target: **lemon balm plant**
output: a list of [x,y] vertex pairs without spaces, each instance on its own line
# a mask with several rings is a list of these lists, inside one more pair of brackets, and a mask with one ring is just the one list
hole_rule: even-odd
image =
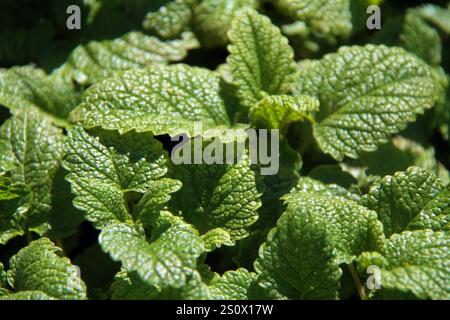
[[[39,6],[32,1],[25,6],[9,0],[0,3],[0,15],[14,15],[14,19],[0,19],[0,103],[2,107],[0,135],[0,299],[450,299],[450,232],[449,143],[450,105],[448,75],[449,71],[450,4],[440,3],[406,7],[388,1],[354,0],[157,0],[89,0],[78,1],[83,18],[80,30],[64,30],[67,1],[51,1]],[[278,132],[267,141],[270,158],[277,157],[277,170],[261,175],[262,161],[252,161],[252,149],[244,135],[227,136],[229,131],[243,132],[255,129]],[[172,158],[175,138],[183,137],[183,155],[196,155],[190,142],[199,140],[200,154],[210,153],[217,161],[186,163]],[[383,13],[381,30],[366,30],[366,7],[379,4]],[[243,153],[237,158],[224,153],[236,150],[243,140]],[[260,142],[268,137],[260,133],[253,136]],[[194,130],[199,123],[208,134]],[[17,23],[27,16],[29,23]]]

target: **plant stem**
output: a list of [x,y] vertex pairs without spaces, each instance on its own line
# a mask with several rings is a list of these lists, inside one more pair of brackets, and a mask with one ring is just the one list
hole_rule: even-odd
[[357,288],[357,290],[361,300],[366,300],[365,287],[361,284],[359,276],[353,264],[354,263],[350,263],[349,265],[348,263],[348,267],[353,279],[355,284]]

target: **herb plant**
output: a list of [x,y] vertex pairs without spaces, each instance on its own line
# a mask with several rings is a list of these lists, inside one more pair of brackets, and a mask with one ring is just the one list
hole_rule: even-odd
[[[0,285],[0,299],[408,299],[450,299],[450,145],[449,136],[450,114],[450,3],[439,2],[407,7],[385,0],[139,0],[29,1],[25,4],[5,0],[0,3]],[[279,129],[279,168],[274,175],[260,174],[261,163],[253,163],[246,152],[237,162],[181,164],[173,160],[174,136],[201,137],[195,128],[196,122],[220,138],[221,146],[234,145],[240,137],[225,139],[226,129]],[[75,2],[81,9],[81,29],[66,29],[67,7]],[[368,30],[366,8],[378,4],[382,14],[381,30]]]

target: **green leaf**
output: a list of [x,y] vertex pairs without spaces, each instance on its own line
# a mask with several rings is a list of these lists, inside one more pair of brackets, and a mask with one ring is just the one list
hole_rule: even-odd
[[136,273],[126,273],[125,271],[121,271],[116,275],[115,280],[111,288],[113,296],[112,297],[113,300],[155,300],[159,299],[164,300],[195,300],[210,299],[210,296],[208,288],[201,280],[200,275],[196,272],[189,276],[186,284],[180,288],[173,288],[169,287],[159,291],[154,287],[142,281]]
[[[263,181],[266,188],[265,189],[261,198],[262,206],[258,209],[259,219],[251,229],[259,229],[267,231],[273,227],[284,210],[284,206],[281,197],[291,191],[295,186],[299,178],[299,172],[302,164],[300,158],[293,158],[292,161],[281,165],[278,171],[275,175],[267,175],[263,177]],[[281,148],[281,153],[280,160],[283,160],[283,151]],[[259,246],[252,249],[257,249]]]
[[388,237],[394,233],[400,233],[406,230],[428,229],[437,230],[450,230],[450,189],[446,187],[435,175],[428,171],[417,167],[411,167],[403,172],[398,172],[392,176],[386,176],[382,180],[371,187],[369,193],[363,197],[362,204],[368,208],[377,212],[379,220],[383,223],[384,229],[384,233]]
[[258,14],[255,10],[249,9],[245,9],[233,20],[231,29],[228,34],[231,44],[228,48],[230,54],[227,61],[232,71],[234,81],[238,88],[238,95],[241,101],[242,105],[249,109],[256,105],[256,103],[267,95],[271,95],[284,94],[290,91],[296,78],[296,68],[294,60],[294,53],[287,40],[281,33],[280,29],[271,23],[268,17]]
[[[29,109],[19,112],[4,123],[0,129],[0,172],[7,171],[14,185],[20,184],[21,194],[25,196],[25,189],[29,189],[30,205],[24,205],[29,202],[20,200],[20,204],[15,212],[6,218],[15,230],[14,234],[23,234],[29,230],[42,234],[48,229],[48,222],[51,216],[52,201],[51,193],[54,176],[59,166],[59,162],[63,152],[63,143],[64,137],[61,130],[53,126],[49,119],[36,110]],[[10,238],[2,236],[4,242]]]
[[220,278],[215,279],[210,287],[211,295],[213,299],[220,300],[246,300],[251,298],[250,293],[250,289],[252,285],[256,278],[256,274],[252,272],[247,271],[246,269],[241,268],[234,271],[228,271],[223,274]]
[[432,4],[428,4],[418,8],[419,14],[430,23],[438,28],[448,35],[450,35],[450,8],[445,8],[437,6]]
[[334,195],[326,190],[311,192],[300,191],[291,193],[283,197],[287,205],[286,211],[307,215],[312,219],[316,219],[322,221],[325,225],[329,238],[333,240],[333,245],[336,251],[336,261],[339,263],[351,263],[354,258],[365,251],[377,251],[382,247],[385,240],[382,225],[377,219],[376,213],[346,198]]
[[417,12],[417,10],[410,10],[405,17],[402,34],[400,36],[404,46],[407,50],[414,53],[426,62],[432,65],[439,65],[441,61],[442,42],[439,34],[436,29],[428,25],[422,17]]
[[139,132],[146,131],[152,131],[155,135],[166,134],[176,135],[182,133],[188,133],[193,134],[193,123],[200,120],[204,130],[211,128],[224,128],[230,126],[225,104],[220,94],[220,79],[214,72],[200,68],[178,64],[170,66],[152,66],[142,69],[131,70],[124,73],[119,77],[108,79],[93,86],[86,90],[83,97],[83,103],[74,110],[71,115],[75,121],[82,121],[83,125],[88,128],[99,126],[109,130],[118,130],[122,134],[134,129]]
[[[209,165],[205,164],[199,165],[174,165],[173,170],[173,177],[182,182],[183,186],[174,196],[170,207],[176,211],[181,211],[186,220],[196,226],[200,233],[204,234],[218,228],[223,229],[221,233],[223,244],[235,243],[235,241],[244,238],[248,235],[248,229],[258,218],[257,210],[261,205],[260,199],[262,187],[255,173],[250,166],[249,160],[246,156],[234,165]],[[217,230],[212,234],[204,235],[208,239],[217,236]],[[228,237],[224,235],[223,231],[229,233]],[[209,249],[213,248],[208,245]]]
[[130,32],[119,38],[113,40],[93,41],[83,45],[79,45],[70,55],[67,62],[56,72],[67,78],[76,80],[79,84],[88,84],[95,83],[115,75],[122,71],[154,64],[166,64],[170,62],[183,60],[187,56],[187,51],[198,46],[197,40],[193,37],[192,33],[184,33],[180,39],[164,42],[155,37],[148,36],[140,32]]
[[[47,238],[42,238],[32,242],[26,247],[22,249],[14,256],[10,260],[10,268],[7,274],[8,282],[14,291],[40,291],[53,298],[75,300],[86,298],[86,289],[84,283],[79,277],[77,268],[71,264],[69,259],[63,256],[61,249],[57,247]],[[41,293],[36,295],[42,297]],[[30,296],[36,296],[35,293]],[[25,292],[24,295],[29,296]]]
[[52,203],[51,216],[49,220],[50,229],[47,231],[46,236],[52,239],[61,239],[72,235],[77,232],[77,228],[84,220],[83,212],[74,207],[73,202],[75,196],[71,192],[71,185],[65,178],[68,173],[63,167],[59,167],[53,179],[52,190]]
[[28,108],[34,108],[39,110],[49,116],[57,125],[68,126],[67,118],[71,110],[79,104],[80,98],[80,94],[76,91],[74,86],[57,75],[46,75],[43,70],[27,66],[23,67],[13,67],[4,72],[0,72],[0,104],[10,109],[14,112]]
[[257,4],[257,0],[205,0],[195,7],[194,13],[193,28],[203,46],[208,47],[225,46],[228,42],[228,36],[227,34],[231,27],[231,22],[238,14],[241,9],[246,8],[256,8]]
[[291,97],[293,96],[267,96],[257,103],[255,107],[250,110],[250,118],[252,125],[258,128],[275,129],[280,129],[283,136],[287,131],[288,127],[291,122],[300,121],[312,117],[312,114],[319,110],[319,102],[314,98],[307,96]]
[[[413,165],[433,172],[437,172],[437,165],[434,148],[430,146],[426,148],[417,142],[407,139],[401,136],[396,136],[387,144],[380,145],[378,149],[374,152],[368,153],[362,153],[360,159],[363,166],[367,167],[367,174],[382,176],[391,175],[398,171],[404,171]],[[389,156],[390,161],[383,161]]]
[[234,258],[235,262],[241,267],[245,267],[249,270],[253,268],[253,262],[256,258],[258,254],[258,249],[267,237],[268,232],[274,227],[278,219],[284,211],[284,205],[281,197],[291,191],[298,181],[302,164],[302,160],[300,154],[289,146],[285,138],[281,140],[279,159],[280,163],[278,171],[272,175],[265,175],[261,177],[264,185],[263,193],[261,197],[261,206],[258,210],[259,217],[256,223],[251,226],[251,231],[249,237],[239,242],[238,256]]
[[140,221],[145,225],[152,225],[158,217],[161,210],[165,209],[167,205],[171,198],[171,194],[179,190],[181,186],[181,182],[166,178],[154,181],[152,184],[133,209],[133,216]]
[[213,251],[217,248],[221,247],[223,245],[230,246],[234,246],[235,242],[231,239],[230,233],[228,231],[221,228],[216,228],[211,230],[210,230],[203,235],[201,237],[204,243],[206,252],[207,251]]
[[37,290],[32,290],[28,291],[23,291],[4,295],[0,295],[0,300],[52,300],[56,299],[52,297],[41,291]]
[[[63,164],[70,173],[66,178],[72,185],[72,190],[75,195],[74,203],[75,207],[85,212],[86,219],[94,223],[96,227],[101,228],[111,221],[127,222],[139,219],[147,213],[142,211],[148,208],[156,215],[160,212],[154,212],[155,206],[169,199],[167,194],[160,194],[164,192],[172,192],[179,186],[177,182],[161,180],[167,170],[166,165],[166,155],[160,143],[153,138],[152,134],[148,133],[139,134],[132,132],[122,135],[112,131],[93,130],[89,132],[77,126],[68,132],[69,138],[66,144],[67,153]],[[133,192],[141,194],[149,193],[148,195],[144,195],[135,212],[137,216],[134,216],[128,202]],[[142,220],[152,219],[147,216]]]
[[4,268],[3,264],[0,261],[0,288],[2,288],[6,286],[7,276],[5,271]]
[[3,176],[0,176],[0,201],[6,201],[15,199],[19,197],[20,195],[20,191],[17,187],[12,185],[11,181],[12,180],[8,178]]
[[197,2],[197,0],[173,0],[162,6],[156,11],[148,12],[143,22],[143,27],[145,30],[154,32],[159,36],[163,38],[173,38],[179,36],[189,25],[193,17],[192,9]]
[[[432,69],[432,76],[434,80],[436,85],[439,89],[438,99],[435,106],[434,113],[431,125],[431,127],[428,121],[427,122],[432,131],[437,126],[442,135],[445,140],[449,140],[450,109],[450,78],[441,67],[437,67]],[[434,132],[434,131],[428,136],[430,137]]]
[[24,216],[31,205],[32,198],[32,194],[30,189],[27,185],[20,183],[13,184],[9,178],[1,177],[0,175],[0,243],[4,244],[13,237],[22,235],[24,232],[20,223],[20,219]]
[[320,62],[309,63],[300,77],[296,91],[296,95],[306,95],[316,96],[320,102],[320,111],[316,118],[316,123],[314,127],[314,135],[321,149],[337,160],[341,160],[346,156],[356,159],[362,151],[370,152],[377,149],[378,144],[386,142],[391,135],[405,128],[408,123],[415,120],[417,115],[432,107],[437,99],[437,89],[434,85],[430,73],[429,67],[419,59],[400,48],[389,48],[385,46],[368,45],[364,47],[355,46],[351,47],[343,47],[336,53],[326,55]]
[[300,177],[297,183],[291,192],[294,193],[318,193],[328,197],[338,196],[346,198],[357,202],[359,199],[358,195],[353,193],[339,185],[332,183],[325,183],[319,180],[308,177]]
[[308,28],[311,29],[311,32],[325,35],[330,35],[336,37],[347,37],[350,33],[352,29],[352,20],[349,0],[336,0],[332,1],[322,0],[270,0],[276,7],[284,15],[293,19],[305,22]]
[[122,270],[116,274],[114,278],[114,281],[111,286],[112,297],[110,298],[113,300],[153,300],[158,295],[158,291],[155,287],[143,282],[135,272],[128,273],[124,270]]
[[146,239],[144,232],[136,226],[132,226],[124,223],[112,223],[104,227],[99,237],[99,242],[103,250],[111,255],[115,261],[121,261],[124,268],[129,272],[136,271],[140,278],[145,282],[159,289],[170,287],[179,288],[184,286],[187,282],[189,276],[193,273],[196,266],[196,260],[204,250],[204,245],[197,233],[191,226],[183,222],[180,218],[172,217],[173,221],[169,227],[165,225],[161,226],[158,230],[159,235],[150,242]]
[[[411,293],[420,299],[437,299],[448,300],[450,296],[450,258],[448,248],[450,244],[450,237],[448,232],[434,232],[429,230],[411,232],[407,231],[400,234],[394,234],[386,244],[383,253],[388,265],[381,269],[381,288],[380,295],[392,294],[392,291],[406,294]],[[376,261],[372,263],[376,266]]]
[[269,234],[266,242],[260,247],[259,256],[255,263],[255,268],[258,274],[257,283],[268,298],[277,299],[337,299],[341,270],[335,261],[336,259],[333,241],[328,233],[324,221],[309,215],[304,211],[287,210],[278,221],[277,226]]

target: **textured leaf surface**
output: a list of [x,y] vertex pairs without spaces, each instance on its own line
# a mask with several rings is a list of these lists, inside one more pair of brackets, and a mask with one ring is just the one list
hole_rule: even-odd
[[432,107],[436,100],[436,89],[431,78],[428,66],[414,56],[399,48],[390,48],[383,46],[368,45],[364,47],[342,47],[337,53],[327,55],[318,63],[309,64],[301,76],[296,91],[296,95],[305,94],[319,97],[320,105],[320,111],[317,117],[317,122],[314,126],[314,136],[324,152],[328,153],[337,160],[341,160],[346,156],[356,159],[362,151],[374,151],[380,143],[385,142],[394,133],[398,132],[406,127],[407,123],[415,120],[417,115]]
[[349,35],[352,28],[350,6],[350,0],[336,0],[332,1],[324,0],[270,0],[278,9],[282,13],[287,16],[297,20],[304,21],[311,30],[323,34],[330,34],[334,36],[345,37]]
[[206,252],[207,251],[213,251],[217,248],[221,247],[223,245],[232,246],[236,243],[231,239],[231,235],[228,231],[221,228],[216,228],[211,230],[210,230],[203,235],[201,237],[204,243]]
[[49,227],[43,224],[47,223],[51,215],[51,190],[54,176],[58,168],[63,149],[63,141],[64,137],[61,130],[53,126],[50,120],[36,110],[27,110],[18,113],[4,123],[0,130],[0,171],[7,171],[10,175],[12,184],[20,184],[21,195],[25,196],[26,188],[30,191],[31,204],[25,205],[26,201],[19,200],[20,203],[17,210],[13,214],[6,218],[11,226],[21,234],[29,229],[41,233]]
[[257,0],[204,0],[195,8],[194,13],[193,27],[195,32],[202,44],[207,47],[224,46],[228,43],[228,38],[227,33],[231,27],[231,23],[241,9],[246,8],[255,8],[257,4]]
[[143,193],[150,192],[139,205],[142,209],[137,213],[149,206],[148,201],[154,201],[153,205],[161,203],[161,191],[174,191],[165,187],[160,179],[166,172],[166,156],[160,143],[156,141],[150,133],[138,134],[132,132],[122,135],[109,131],[94,130],[90,133],[78,126],[70,131],[66,146],[67,150],[64,165],[70,172],[66,179],[72,184],[72,190],[75,194],[74,206],[85,212],[86,218],[100,228],[112,221],[119,221],[124,222],[133,220],[132,212],[128,206],[127,197],[131,192]]
[[306,212],[287,210],[278,221],[277,227],[270,232],[266,242],[260,247],[259,256],[255,263],[255,268],[258,274],[257,282],[268,298],[283,299],[336,299],[341,271],[335,261],[336,257],[333,248],[333,241],[327,232],[325,223],[320,219],[315,219]]
[[170,299],[175,300],[195,300],[210,299],[210,294],[207,286],[203,283],[201,281],[200,275],[196,272],[189,276],[186,284],[180,288],[173,288],[169,287],[159,291],[154,287],[142,281],[136,273],[127,274],[124,270],[116,274],[115,281],[112,286],[113,300],[158,300],[156,299],[166,300]]
[[258,128],[275,129],[280,129],[282,133],[286,133],[289,124],[292,122],[303,120],[312,116],[315,112],[319,110],[319,102],[314,98],[307,96],[294,97],[290,96],[269,96],[262,99],[255,107],[251,109],[250,117],[252,124]]
[[[402,6],[383,0],[40,0],[0,0],[0,75],[0,300],[90,299],[95,300],[144,300],[383,299],[450,299],[450,261],[449,257],[450,203],[449,137],[450,113],[450,0]],[[78,15],[65,12],[72,3],[81,8],[81,30],[70,30]],[[271,309],[239,305],[234,311],[265,313]],[[373,5],[381,7],[381,30],[368,32],[379,23]],[[185,305],[183,314],[206,314],[199,309]],[[158,317],[150,307],[149,317]]]
[[210,289],[211,293],[213,299],[222,300],[246,300],[251,298],[249,293],[251,285],[256,278],[256,274],[252,272],[247,271],[246,269],[241,268],[234,271],[230,271],[226,272],[219,278],[214,281]]
[[140,221],[145,225],[153,225],[158,217],[161,210],[165,209],[167,205],[171,198],[171,194],[179,190],[181,186],[181,182],[167,178],[163,178],[155,181],[151,184],[146,192],[135,206],[134,205],[132,216],[133,214],[134,219],[138,219]]
[[13,185],[12,186],[11,180],[10,178],[2,176],[0,176],[0,200],[11,200],[19,197],[20,194],[20,190]]
[[300,177],[296,185],[292,189],[291,193],[317,193],[332,197],[333,196],[338,196],[346,198],[350,200],[356,201],[360,200],[359,199],[358,195],[354,194],[346,189],[336,184],[331,183],[327,184],[319,180],[308,177]]
[[122,270],[115,275],[113,284],[111,286],[112,300],[149,300],[153,299],[157,296],[158,292],[156,288],[142,281],[139,277],[136,272],[128,273],[124,270]]
[[70,111],[79,104],[80,99],[80,95],[71,83],[64,80],[56,75],[46,75],[43,70],[27,66],[23,67],[13,67],[4,72],[0,72],[0,104],[5,106],[14,111],[26,108],[35,108],[49,115],[59,125],[67,125],[67,119]]
[[220,95],[220,79],[212,72],[205,69],[178,64],[171,66],[152,66],[142,69],[132,70],[124,73],[119,77],[106,80],[89,88],[83,96],[83,103],[72,112],[73,120],[82,121],[84,126],[89,128],[99,126],[124,133],[134,129],[138,131],[152,131],[155,135],[168,133],[174,135],[187,132],[193,133],[193,121],[201,121],[204,130],[213,127],[230,126],[224,101]]
[[26,185],[21,183],[13,184],[9,178],[0,177],[0,243],[5,243],[10,239],[16,236],[22,235],[24,232],[23,227],[20,223],[21,217],[24,216],[31,205],[32,195],[30,188]]
[[172,61],[178,61],[184,59],[188,50],[198,47],[197,40],[193,37],[192,33],[187,33],[183,34],[181,39],[164,42],[155,37],[148,36],[140,32],[130,32],[119,38],[113,40],[95,41],[88,42],[87,44],[78,46],[71,54],[68,60],[59,71],[63,76],[75,79],[79,84],[88,84],[95,83],[104,79],[115,75],[121,71],[135,68],[139,68],[153,64],[165,64]]
[[321,191],[317,192],[298,192],[287,194],[284,198],[287,204],[287,212],[297,212],[308,215],[313,219],[317,219],[323,221],[326,226],[329,237],[334,241],[334,245],[336,249],[336,258],[339,263],[350,263],[353,259],[364,251],[374,251],[378,250],[382,247],[384,240],[382,224],[377,220],[376,213],[362,206],[351,200],[338,196],[334,196],[329,193]]
[[406,293],[410,292],[420,299],[441,299],[448,300],[450,296],[450,258],[448,249],[450,242],[450,237],[448,232],[433,232],[429,230],[406,232],[394,235],[386,245],[383,253],[388,262],[388,266],[381,270],[381,282],[382,294],[384,290],[393,290]]
[[173,0],[162,6],[156,11],[149,12],[144,19],[143,24],[144,29],[154,32],[159,36],[165,38],[173,38],[178,36],[184,30],[188,27],[193,15],[192,10],[193,6],[196,4],[197,0]]
[[23,291],[4,295],[0,295],[0,300],[52,300],[56,299],[52,297],[41,291],[36,290],[34,291]]
[[439,230],[449,230],[450,226],[450,190],[433,174],[426,170],[415,167],[410,167],[407,171],[399,172],[392,176],[386,176],[378,183],[372,186],[368,194],[363,197],[362,204],[372,210],[377,211],[378,219],[383,223],[385,235],[389,236],[395,233],[400,233],[406,230],[426,229]]
[[[47,238],[42,238],[32,242],[26,247],[21,250],[14,256],[10,259],[10,268],[8,271],[8,282],[15,291],[41,291],[47,295],[57,299],[65,299],[74,300],[86,298],[86,289],[84,283],[79,277],[77,268],[71,264],[69,259],[64,257],[61,249],[57,247]],[[42,294],[38,293],[21,293],[27,297],[38,297],[42,298]]]
[[181,211],[186,220],[195,225],[201,234],[205,233],[216,228],[220,228],[229,233],[230,239],[223,237],[224,243],[234,242],[247,236],[249,227],[258,219],[257,209],[261,206],[260,197],[260,187],[256,174],[250,166],[248,160],[245,158],[234,165],[180,165],[174,166],[174,178],[182,182],[183,186],[178,193],[173,196],[172,209]]
[[144,233],[136,227],[121,223],[114,223],[107,226],[103,229],[99,237],[99,242],[104,251],[109,253],[113,259],[121,261],[124,268],[129,272],[136,271],[140,278],[145,282],[154,286],[159,289],[170,287],[179,288],[185,285],[189,276],[191,275],[196,266],[196,260],[204,250],[203,243],[193,228],[178,218],[165,230],[161,231],[160,235],[151,241],[147,241]]
[[439,65],[441,61],[442,42],[439,34],[436,29],[428,25],[420,15],[415,10],[411,10],[405,17],[403,29],[403,33],[401,35],[401,39],[405,48],[419,56],[423,60],[432,65]]
[[281,33],[280,29],[272,24],[268,17],[258,14],[255,10],[249,9],[244,9],[232,23],[231,29],[228,35],[230,39],[231,44],[228,48],[231,55],[226,59],[232,71],[233,79],[238,88],[238,95],[243,105],[248,108],[252,108],[255,104],[267,94],[274,95],[287,93],[291,88],[295,79],[296,70],[295,63],[293,59],[294,55],[292,48],[289,46],[288,41]]
[[0,288],[5,287],[6,285],[7,275],[6,277],[6,272],[5,272],[3,264],[0,261]]
[[[302,161],[297,152],[286,164],[281,164],[277,173],[273,175],[267,175],[263,177],[263,182],[265,186],[261,199],[262,205],[258,210],[259,215],[259,219],[251,229],[261,229],[265,230],[273,228],[275,226],[276,222],[285,209],[281,197],[286,194],[289,193],[296,184],[299,178],[299,171],[302,165]],[[282,145],[280,159],[283,160],[283,145],[286,140],[281,140]],[[259,246],[252,249],[257,249]]]

